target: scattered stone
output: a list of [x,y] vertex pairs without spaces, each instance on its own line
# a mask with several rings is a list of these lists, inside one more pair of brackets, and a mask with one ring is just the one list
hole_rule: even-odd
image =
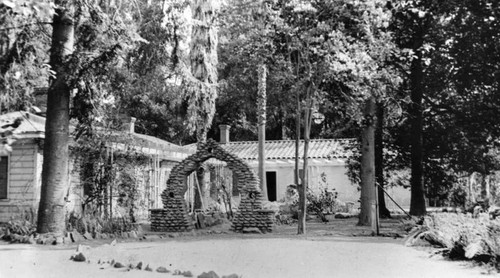
[[222,276],[222,278],[240,278],[240,276],[236,274],[232,273],[234,274],[226,275]]
[[159,267],[155,270],[160,273],[169,273],[170,271],[164,267],[162,266]]
[[89,240],[93,239],[92,235],[88,232],[86,232],[83,236],[84,239]]
[[183,273],[178,269],[177,269],[173,271],[173,275],[180,275]]
[[78,242],[84,241],[85,240],[83,236],[79,233],[76,231],[72,231],[74,232],[70,232],[69,234],[72,241],[73,242],[77,243]]
[[38,244],[43,244],[41,245],[45,244],[46,239],[41,237],[37,239],[36,242]]
[[111,246],[115,246],[117,243],[116,239],[114,239],[110,244]]
[[150,268],[149,263],[145,268],[144,270],[147,271],[153,271],[151,267]]
[[196,277],[198,278],[220,278],[214,271],[210,271],[208,272],[204,272],[201,274]]
[[80,252],[70,258],[71,259],[76,262],[82,262],[86,261],[86,258],[84,254]]
[[90,250],[90,246],[79,244],[77,247],[76,252],[88,252],[86,251]]
[[142,262],[139,262],[136,267],[136,269],[142,270],[143,264]]
[[54,237],[50,237],[46,239],[45,244],[48,245],[56,245],[57,243],[55,238]]
[[126,267],[121,263],[119,262],[115,262],[114,267],[115,268],[121,268]]
[[191,271],[185,271],[181,274],[185,277],[193,277],[193,275]]
[[490,219],[495,220],[499,215],[500,217],[500,207],[498,206],[492,205],[489,209],[488,213],[490,218]]
[[136,239],[138,238],[136,231],[131,231],[130,233],[130,237]]

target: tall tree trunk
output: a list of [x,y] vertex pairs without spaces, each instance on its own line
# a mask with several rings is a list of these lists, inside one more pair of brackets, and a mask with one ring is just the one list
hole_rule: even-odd
[[375,186],[375,135],[376,107],[374,99],[370,97],[365,104],[362,134],[361,159],[361,171],[360,175],[361,179],[361,212],[360,210],[358,225],[370,225],[374,223],[372,217],[375,213],[372,213],[373,203],[376,197]]
[[258,106],[258,168],[258,172],[260,183],[261,188],[264,200],[268,200],[267,187],[266,183],[265,160],[266,160],[265,153],[265,145],[266,135],[265,131],[266,125],[266,80],[267,70],[265,64],[260,64],[258,67],[258,100],[257,98]]
[[308,153],[310,137],[310,130],[312,122],[312,105],[311,92],[312,88],[308,86],[307,91],[306,99],[307,103],[307,109],[305,110],[304,121],[304,141],[303,164],[303,172],[302,183],[298,186],[299,200],[298,225],[298,234],[306,234],[307,203],[307,191],[309,182],[308,163]]
[[422,39],[417,39],[416,45],[414,48],[418,56],[413,59],[411,66],[410,81],[411,79],[411,100],[409,112],[410,112],[410,120],[411,130],[410,134],[411,150],[411,177],[410,181],[411,189],[410,214],[418,216],[424,215],[426,213],[425,196],[423,180],[423,111],[422,104],[424,86],[423,81],[423,77],[422,54],[420,49],[419,49],[422,44]]
[[50,66],[56,73],[56,78],[51,80],[48,95],[46,124],[45,128],[44,157],[42,172],[41,197],[39,207],[37,229],[38,233],[63,233],[65,229],[65,196],[68,189],[69,136],[69,115],[70,89],[66,83],[67,70],[64,66],[66,58],[73,53],[74,39],[74,28],[72,14],[72,1],[60,0],[55,2],[57,8],[53,20],[52,46],[50,52]]
[[303,206],[305,203],[305,194],[303,194],[303,183],[304,177],[300,177],[300,155],[299,157],[300,151],[300,141],[301,133],[300,129],[301,123],[301,108],[299,95],[297,92],[296,99],[297,103],[296,126],[295,154],[295,172],[294,179],[297,190],[299,196],[298,219],[298,234],[302,234],[305,233],[306,221],[306,217]]
[[301,182],[300,171],[299,164],[300,166],[300,159],[299,154],[301,131],[300,132],[301,111],[300,113],[301,109],[300,101],[298,93],[297,94],[296,98],[297,109],[295,122],[296,126],[296,130],[295,135],[296,135],[295,142],[295,168],[294,179],[294,183],[297,187]]
[[381,103],[377,103],[376,112],[377,118],[376,122],[375,139],[375,174],[376,178],[378,194],[379,216],[382,218],[391,218],[390,212],[387,208],[385,203],[384,182],[384,169],[383,161],[384,163],[383,154],[383,136],[384,114],[384,108]]

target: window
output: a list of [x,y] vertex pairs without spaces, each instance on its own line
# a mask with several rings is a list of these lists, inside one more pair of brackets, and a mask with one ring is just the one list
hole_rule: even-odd
[[0,158],[0,199],[5,199],[7,198],[8,180],[8,160],[9,162],[8,156],[3,156],[1,157]]

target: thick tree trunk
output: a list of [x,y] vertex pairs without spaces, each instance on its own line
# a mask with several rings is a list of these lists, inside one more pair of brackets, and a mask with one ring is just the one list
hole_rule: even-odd
[[364,110],[364,114],[362,134],[361,159],[361,171],[360,175],[361,181],[361,212],[360,210],[358,225],[372,225],[375,220],[371,218],[375,215],[371,212],[374,208],[373,203],[376,197],[375,186],[375,135],[376,107],[374,99],[370,98],[366,102]]
[[68,189],[69,173],[68,169],[69,155],[68,142],[69,144],[69,115],[70,89],[65,82],[67,71],[64,66],[65,60],[73,53],[74,39],[74,28],[71,9],[72,1],[65,1],[62,0],[54,2],[58,7],[53,19],[53,23],[52,46],[50,52],[50,63],[51,67],[56,73],[56,80],[52,79],[48,93],[46,125],[45,127],[44,158],[42,172],[41,197],[39,207],[37,229],[38,233],[63,233],[65,230],[65,196]]
[[383,154],[383,134],[384,112],[384,108],[381,103],[377,103],[376,111],[377,117],[376,127],[375,134],[375,174],[376,178],[378,194],[379,216],[382,218],[391,218],[390,211],[386,208],[385,198],[385,194],[383,189],[384,185]]
[[261,188],[264,200],[268,200],[267,188],[266,183],[265,160],[266,160],[265,153],[265,140],[266,136],[265,132],[266,124],[266,80],[267,70],[265,64],[260,64],[258,67],[258,117],[259,124],[258,122],[258,172],[260,183]]
[[[426,214],[425,194],[423,180],[423,109],[422,105],[423,93],[423,77],[422,56],[421,52],[417,50],[417,56],[412,60],[410,77],[411,81],[411,100],[409,112],[410,112],[410,120],[411,130],[410,134],[411,150],[411,180],[410,178],[411,191],[410,214],[418,216]],[[415,45],[421,45],[420,42]]]

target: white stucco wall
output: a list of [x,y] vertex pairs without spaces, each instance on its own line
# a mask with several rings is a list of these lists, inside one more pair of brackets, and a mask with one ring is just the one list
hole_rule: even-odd
[[[334,189],[338,194],[338,199],[343,202],[352,202],[355,208],[359,207],[360,192],[357,184],[350,183],[346,171],[345,162],[340,160],[320,160],[312,159],[309,161],[310,181],[309,186],[313,191],[318,192],[326,186],[328,190]],[[276,161],[270,160],[266,162],[266,172],[276,171],[277,195],[277,201],[283,200],[286,196],[286,191],[288,186],[294,183],[294,160],[286,160]],[[410,190],[402,187],[393,187],[386,190],[397,203],[407,210],[410,204]],[[399,210],[392,200],[386,197],[386,204],[389,210]],[[251,161],[249,164],[256,174],[258,170],[258,166],[257,162]],[[326,183],[322,181],[321,173],[325,173]],[[299,165],[302,169],[302,164]]]
[[[319,160],[311,159],[309,162],[309,173],[310,181],[309,185],[312,190],[317,192],[326,186],[328,190],[335,189],[338,194],[338,199],[344,202],[352,202],[356,204],[359,198],[359,192],[356,186],[350,182],[346,174],[346,169],[343,161],[335,160]],[[286,191],[288,186],[294,183],[294,172],[295,166],[293,160],[281,161],[271,161],[266,162],[266,172],[276,172],[277,194],[277,200],[283,200],[286,196]],[[257,162],[251,162],[249,163],[253,170],[257,173]],[[323,182],[321,176],[323,172],[325,174],[326,182]],[[303,168],[302,164],[300,164],[300,168]]]

